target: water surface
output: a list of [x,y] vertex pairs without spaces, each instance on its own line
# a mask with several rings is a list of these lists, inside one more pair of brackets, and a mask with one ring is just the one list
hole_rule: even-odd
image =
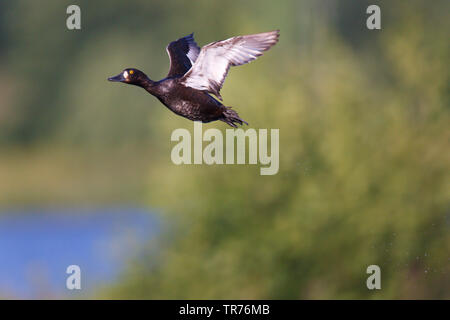
[[[69,298],[91,293],[101,285],[112,282],[124,268],[129,260],[138,254],[138,248],[144,243],[151,240],[158,231],[158,221],[148,210],[132,208],[104,208],[100,209],[66,209],[18,210],[0,211],[0,298]],[[81,269],[82,290],[67,290],[66,285],[66,270],[69,265],[78,265]]]

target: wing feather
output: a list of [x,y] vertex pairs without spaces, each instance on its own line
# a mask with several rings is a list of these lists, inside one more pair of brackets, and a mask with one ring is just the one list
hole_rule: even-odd
[[169,56],[170,60],[170,69],[167,77],[175,77],[184,75],[191,67],[196,60],[199,54],[200,50],[198,46],[195,41],[192,33],[189,35],[172,42],[165,48]]
[[279,36],[279,30],[256,34],[233,37],[226,40],[211,43],[203,47],[200,52],[197,59],[190,70],[181,79],[182,84],[199,90],[203,90],[212,93],[221,99],[220,92],[230,67],[237,66],[248,63],[254,60],[277,43]]

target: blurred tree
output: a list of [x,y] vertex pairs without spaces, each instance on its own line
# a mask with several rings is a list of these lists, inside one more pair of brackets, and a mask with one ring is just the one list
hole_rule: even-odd
[[[234,299],[359,298],[449,298],[450,286],[448,253],[450,249],[449,216],[449,153],[448,74],[449,50],[447,36],[448,22],[444,14],[447,3],[437,2],[438,8],[423,10],[424,2],[384,3],[383,12],[389,12],[380,34],[366,30],[364,20],[358,25],[347,26],[348,10],[338,10],[336,20],[322,20],[309,26],[315,35],[304,53],[284,40],[295,36],[294,29],[283,29],[280,45],[253,66],[239,72],[232,70],[223,94],[232,106],[246,105],[241,114],[255,127],[280,128],[280,173],[272,177],[259,176],[256,168],[251,166],[173,166],[166,158],[150,167],[149,205],[165,208],[167,218],[174,224],[172,233],[160,243],[151,245],[149,256],[138,261],[123,278],[123,283],[105,293],[107,297],[136,298]],[[366,289],[366,267],[372,264],[380,265],[382,272],[382,290],[375,292]],[[356,30],[365,41],[354,45],[350,30]],[[169,119],[166,124],[169,129],[187,124]],[[282,19],[296,25],[293,14]],[[315,12],[312,20],[327,15]],[[336,30],[329,27],[338,22]]]

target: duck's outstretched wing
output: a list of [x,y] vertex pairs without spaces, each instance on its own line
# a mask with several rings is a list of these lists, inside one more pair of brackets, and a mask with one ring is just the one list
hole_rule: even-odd
[[172,42],[165,48],[169,56],[170,60],[170,69],[167,77],[174,77],[183,75],[190,69],[192,65],[196,60],[199,54],[200,50],[198,46],[195,41],[192,33],[189,35]]
[[275,44],[277,43],[279,36],[279,30],[269,32],[249,35],[233,37],[226,40],[210,43],[202,48],[198,57],[190,70],[180,80],[183,85],[212,93],[222,100],[219,92],[222,87],[230,66],[237,66],[248,63],[254,60]]

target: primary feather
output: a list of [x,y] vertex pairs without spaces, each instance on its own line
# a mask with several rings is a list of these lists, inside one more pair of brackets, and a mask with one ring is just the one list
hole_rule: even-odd
[[169,56],[170,60],[170,69],[167,77],[178,77],[184,75],[192,66],[192,65],[196,60],[199,54],[200,50],[198,46],[195,41],[192,33],[189,35],[172,42],[165,48]]
[[248,63],[254,60],[275,44],[277,43],[279,35],[279,30],[256,34],[233,37],[226,40],[211,43],[203,47],[193,65],[186,73],[180,81],[183,85],[214,94],[221,100],[220,91],[222,87],[230,66],[237,66]]

